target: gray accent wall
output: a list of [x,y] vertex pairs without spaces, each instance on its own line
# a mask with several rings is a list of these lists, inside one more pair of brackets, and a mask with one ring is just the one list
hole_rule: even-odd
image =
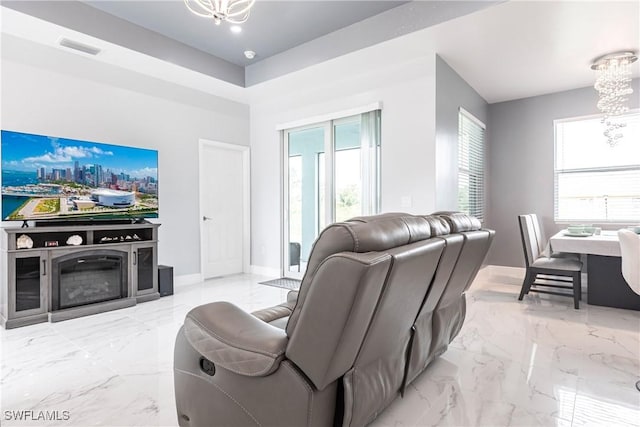
[[[458,119],[459,108],[462,107],[487,125],[488,111],[488,103],[440,57],[436,54],[436,183],[435,202],[436,210],[457,210],[458,181],[457,183]],[[485,187],[488,187],[487,177],[485,175]],[[487,203],[485,198],[485,209],[487,209]]]
[[[496,236],[488,257],[488,264],[523,267],[524,261],[522,245],[517,220],[519,214],[536,213],[543,223],[543,229],[547,238],[566,226],[554,223],[554,120],[596,114],[597,92],[591,87],[577,89],[489,105],[489,180],[491,191],[489,199],[490,211],[487,225],[496,230]],[[630,108],[638,108],[640,104],[640,81],[634,78],[633,85],[634,93],[630,98]]]

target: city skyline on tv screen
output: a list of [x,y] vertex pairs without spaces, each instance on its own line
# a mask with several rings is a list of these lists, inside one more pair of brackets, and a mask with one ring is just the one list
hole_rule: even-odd
[[154,150],[1,130],[2,198],[2,220],[34,220],[86,218],[106,219],[128,217],[158,217],[158,151]]

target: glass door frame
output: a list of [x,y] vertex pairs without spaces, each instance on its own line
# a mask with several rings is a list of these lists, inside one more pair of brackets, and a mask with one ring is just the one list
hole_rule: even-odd
[[[324,203],[323,218],[319,217],[318,209],[316,209],[316,235],[322,231],[322,223],[326,226],[334,222],[336,213],[335,182],[336,126],[356,122],[361,123],[362,114],[354,114],[341,118],[285,129],[280,132],[281,184],[282,195],[281,206],[281,276],[301,279],[306,270],[299,272],[290,271],[289,248],[290,235],[289,212],[289,151],[290,134],[311,129],[322,129],[324,140]],[[379,145],[377,145],[375,153],[365,153],[361,146],[361,176],[363,196],[363,207],[368,211],[379,212],[380,206],[380,168]],[[370,188],[375,188],[376,200],[371,200]],[[373,154],[375,161],[373,166],[369,160]],[[316,189],[320,184],[316,181]],[[318,173],[316,180],[320,178]]]
[[[326,155],[332,152],[334,146],[333,125],[333,121],[329,121],[287,129],[280,132],[281,142],[281,187],[282,191],[281,216],[282,221],[281,226],[282,231],[281,236],[281,273],[282,277],[289,277],[298,279],[302,279],[305,271],[297,272],[289,271],[289,242],[290,240],[289,225],[289,134],[297,132],[312,129],[323,128],[325,161],[325,184],[324,193],[325,203],[324,216],[325,224],[331,223],[334,215],[334,207],[332,202],[334,197],[333,178],[333,155]],[[316,227],[319,227],[320,222],[320,218],[316,218]],[[317,230],[318,233],[322,230]]]

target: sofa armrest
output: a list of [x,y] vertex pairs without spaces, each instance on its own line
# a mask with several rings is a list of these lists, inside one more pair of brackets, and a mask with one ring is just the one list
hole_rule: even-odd
[[255,311],[250,314],[267,323],[270,323],[280,319],[286,318],[290,316],[296,304],[298,295],[298,291],[290,291],[287,295],[287,301],[279,305]]
[[189,342],[201,355],[224,369],[246,376],[265,376],[276,370],[284,356],[288,338],[284,330],[271,326],[234,305],[227,302],[215,302],[194,308],[186,316],[184,327],[185,336]]

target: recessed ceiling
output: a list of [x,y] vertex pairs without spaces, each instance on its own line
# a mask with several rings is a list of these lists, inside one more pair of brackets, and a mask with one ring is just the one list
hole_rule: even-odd
[[[91,7],[75,2],[80,8],[65,8],[62,2],[55,2],[55,8],[47,8],[50,2],[3,2],[2,33],[50,46],[56,45],[60,35],[105,49],[94,59],[205,92],[244,102],[246,97],[260,91],[260,86],[277,86],[284,93],[291,88],[291,79],[279,78],[287,74],[304,78],[306,67],[311,75],[315,65],[341,73],[354,72],[366,73],[378,67],[406,63],[436,52],[488,102],[492,103],[573,89],[592,85],[595,77],[589,66],[593,59],[609,52],[624,50],[640,51],[640,1],[511,1],[502,3],[452,1],[442,2],[410,2],[247,66],[246,71],[261,67],[272,73],[252,90],[246,90],[241,82],[232,81],[207,70],[215,56],[180,43],[167,43],[168,38]],[[189,49],[200,54],[204,66],[199,68],[186,61],[194,52],[179,53]],[[319,55],[328,45],[346,47],[342,52]],[[363,64],[348,58],[361,58],[356,51],[374,58],[369,63]],[[640,77],[640,60],[632,65],[633,78]],[[246,68],[218,59],[244,75]],[[469,7],[484,3],[482,10],[459,9],[464,2]],[[382,25],[393,23],[393,31],[380,35]],[[146,46],[134,45],[140,40],[146,41]],[[30,56],[28,49],[23,49],[23,56]],[[295,64],[287,70],[281,64]],[[128,27],[135,27],[141,31],[129,31]],[[87,23],[84,27],[78,25],[78,20]],[[350,43],[354,38],[363,44]],[[96,15],[86,14],[84,8]],[[11,42],[5,39],[3,45]]]
[[[414,1],[326,0],[258,1],[254,12],[240,34],[232,34],[227,23],[217,26],[209,20],[192,14],[180,0],[86,1],[29,1],[1,0],[3,7],[70,30],[104,42],[109,43],[243,87],[251,86],[425,28],[433,26],[496,4],[504,0],[442,0]],[[245,57],[244,51],[256,51],[254,59]],[[38,34],[26,33],[28,39],[38,39]],[[19,27],[12,26],[14,32],[26,35]]]
[[[249,20],[242,25],[242,33],[234,34],[230,31],[231,24],[224,22],[217,27],[212,20],[199,17],[189,12],[182,0],[158,1],[107,1],[83,0],[85,4],[223,59],[237,65],[244,66],[269,57],[408,2],[406,1],[365,1],[361,0],[349,1],[272,1],[258,0],[251,9]],[[256,57],[250,61],[244,54],[247,49],[256,52]]]

